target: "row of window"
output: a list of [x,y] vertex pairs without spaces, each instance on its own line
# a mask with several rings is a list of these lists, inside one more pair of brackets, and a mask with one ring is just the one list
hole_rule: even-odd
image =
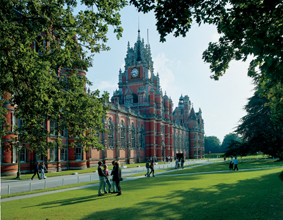
[[[27,149],[21,149],[20,152],[20,162],[29,162],[29,150]],[[51,162],[57,161],[58,159],[58,152],[55,147],[49,150],[49,158]],[[83,158],[83,151],[82,147],[78,146],[76,146],[75,149],[75,160],[82,160]],[[59,150],[60,156],[60,161],[65,161],[68,159],[67,154],[67,149],[63,148]],[[12,163],[17,163],[17,152],[16,148],[13,148],[12,151]],[[40,154],[38,155],[40,156],[36,155],[35,161],[42,161],[46,160],[46,156],[42,154]],[[2,157],[1,160],[3,164],[4,158],[4,150],[2,147],[2,154],[1,152]]]

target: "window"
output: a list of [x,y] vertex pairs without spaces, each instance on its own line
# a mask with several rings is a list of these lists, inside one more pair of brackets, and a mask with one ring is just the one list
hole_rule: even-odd
[[110,118],[108,123],[109,127],[108,139],[108,143],[109,147],[114,147],[114,127],[112,119]]
[[140,129],[140,136],[139,134],[140,138],[139,136],[140,140],[140,147],[142,148],[146,147],[145,146],[144,142],[145,144],[144,137],[144,132],[143,125]]
[[56,135],[57,131],[56,130],[57,125],[56,121],[50,121],[50,134],[52,135]]
[[55,161],[55,157],[56,157],[55,153],[56,149],[54,148],[50,148],[50,161],[53,162]]
[[126,131],[124,121],[122,121],[121,126],[121,147],[126,147]]
[[28,162],[28,149],[24,148],[23,147],[20,151],[20,162]]
[[63,127],[61,127],[60,131],[60,135],[63,137],[65,137],[66,133],[66,129]]
[[12,162],[15,163],[17,162],[17,151],[16,147],[13,147],[12,152],[13,153],[12,156],[13,154],[12,158]]
[[66,161],[67,159],[67,149],[66,148],[62,148],[61,150],[60,148],[60,160],[62,161]]
[[1,163],[5,162],[4,161],[4,152],[3,145],[1,145]]
[[82,147],[80,145],[76,145],[75,152],[75,159],[78,160],[82,160],[83,158],[83,154]]
[[14,112],[11,113],[11,118],[12,132],[14,132],[17,126],[17,120],[16,116]]
[[136,131],[135,133],[135,126],[133,122],[132,124],[132,136],[131,134],[132,138],[131,136],[131,142],[132,148],[135,148],[136,146],[136,142],[135,144],[136,140],[135,142],[136,138],[136,133],[135,135]]

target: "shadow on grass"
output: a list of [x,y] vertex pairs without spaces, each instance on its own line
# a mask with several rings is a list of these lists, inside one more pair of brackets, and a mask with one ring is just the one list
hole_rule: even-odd
[[[157,199],[155,196],[149,196],[147,200],[139,202],[129,207],[117,208],[109,208],[107,212],[98,210],[82,218],[82,220],[95,219],[182,219],[283,219],[282,206],[283,208],[283,196],[282,189],[283,185],[278,180],[278,174],[272,174],[253,179],[242,180],[235,184],[226,184],[224,183],[216,185],[209,189],[192,188],[187,190],[173,189],[169,192],[165,193]],[[139,183],[131,185],[134,188],[140,188]],[[130,193],[131,189],[127,189],[123,197]],[[182,177],[176,177],[174,181],[179,181],[183,179]],[[149,187],[155,187],[159,184],[153,184]]]

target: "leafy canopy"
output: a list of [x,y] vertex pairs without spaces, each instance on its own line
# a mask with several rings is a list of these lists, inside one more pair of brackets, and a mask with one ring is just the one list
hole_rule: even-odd
[[191,1],[183,0],[177,1],[157,0],[130,0],[130,3],[137,7],[138,11],[146,13],[150,11],[154,11],[157,22],[156,23],[157,29],[160,35],[160,41],[164,42],[168,34],[173,33],[175,37],[180,36],[185,37],[194,22],[198,24],[210,24],[215,25],[220,36],[217,43],[209,43],[208,49],[203,52],[203,60],[210,64],[210,68],[213,74],[211,77],[216,80],[225,73],[228,68],[231,61],[236,60],[246,61],[249,55],[252,59],[248,71],[248,75],[254,78],[260,86],[259,92],[263,96],[268,97],[272,112],[273,120],[280,124],[283,124],[283,101],[282,99],[283,89],[282,85],[283,81],[283,64],[282,60],[283,56],[282,50],[283,34],[283,5],[281,0],[263,1],[265,0],[252,0],[248,1],[238,0],[208,0]]
[[[51,140],[51,133],[55,133],[57,146],[61,144],[59,132],[65,127],[70,133],[74,141],[86,146],[92,146],[101,149],[96,132],[104,132],[102,118],[106,117],[107,108],[104,104],[108,99],[107,93],[101,96],[98,90],[89,94],[85,92],[86,85],[91,83],[87,80],[85,73],[92,64],[92,57],[94,53],[110,49],[106,44],[107,40],[108,26],[113,27],[113,31],[117,38],[121,37],[122,31],[119,10],[126,5],[126,0],[110,0],[106,1],[96,0],[81,0],[80,4],[85,8],[75,13],[78,2],[74,0],[2,0],[0,7],[0,75],[1,81],[0,94],[6,94],[4,101],[15,107],[15,115],[22,120],[22,124],[16,131],[19,135],[19,141],[29,144],[30,148],[44,151],[55,144]],[[48,126],[47,120],[56,121],[56,126],[50,133],[45,130]],[[7,113],[2,102],[0,108],[1,118]],[[89,131],[93,135],[86,135]]]
[[240,123],[237,128],[235,132],[243,137],[245,150],[254,155],[257,152],[262,152],[269,155],[283,159],[283,127],[271,120],[271,108],[267,105],[269,101],[267,98],[261,98],[257,92],[255,92],[254,96],[249,99],[248,103],[245,107],[246,112],[247,110],[247,115],[241,118]]

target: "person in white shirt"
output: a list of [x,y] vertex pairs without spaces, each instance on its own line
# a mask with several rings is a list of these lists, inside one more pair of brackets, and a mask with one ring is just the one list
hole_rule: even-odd
[[234,164],[234,171],[237,169],[238,172],[238,161],[237,157],[235,157]]
[[229,170],[233,170],[233,159],[232,155],[230,161],[229,166]]
[[175,165],[175,169],[179,168],[178,167],[178,158],[176,158]]

